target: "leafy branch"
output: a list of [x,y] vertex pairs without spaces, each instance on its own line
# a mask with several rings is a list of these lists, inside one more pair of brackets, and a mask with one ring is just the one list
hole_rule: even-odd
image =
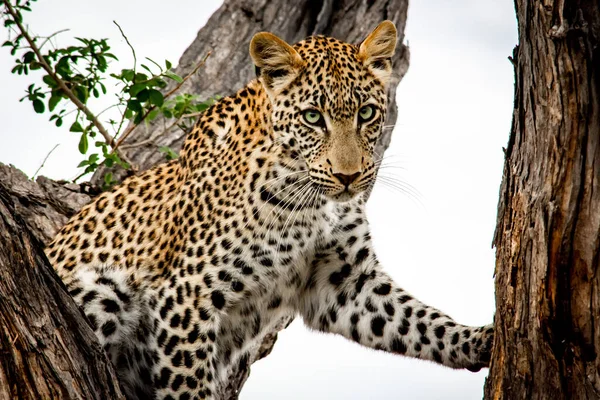
[[[132,69],[122,69],[120,73],[107,73],[110,61],[119,59],[110,50],[106,39],[95,39],[75,38],[78,44],[61,48],[53,48],[43,53],[42,49],[59,31],[45,38],[31,35],[23,23],[22,11],[31,11],[30,5],[33,0],[1,0],[5,7],[3,12],[4,26],[16,35],[1,46],[11,47],[11,54],[15,56],[19,50],[23,53],[16,61],[12,73],[28,75],[30,71],[42,70],[47,74],[42,77],[43,85],[30,84],[23,99],[31,101],[34,111],[41,114],[48,110],[51,114],[50,119],[58,127],[62,126],[65,119],[74,113],[74,120],[68,130],[80,134],[79,152],[87,157],[77,166],[85,169],[75,180],[103,165],[109,168],[118,165],[136,174],[137,170],[122,150],[142,144],[122,145],[125,139],[142,123],[154,120],[160,114],[167,119],[175,119],[168,129],[176,126],[186,131],[195,121],[196,116],[210,106],[214,100],[200,101],[197,96],[186,94],[174,95],[190,77],[196,74],[204,64],[210,53],[183,79],[172,71],[172,65],[167,59],[163,67],[153,60],[146,58],[150,64],[140,64],[142,71],[138,71],[137,57],[134,49],[120,25],[114,22],[133,53],[134,64]],[[118,89],[116,103],[96,115],[90,110],[88,100],[108,94],[104,82],[111,79]],[[104,124],[99,120],[102,114],[115,108],[119,110],[118,122],[109,118]],[[171,149],[157,146],[159,151],[163,152],[168,159],[176,158],[177,154]],[[111,172],[104,175],[105,187],[114,184]],[[162,91],[168,86],[167,80],[177,82],[174,88],[163,95]],[[102,153],[90,152],[90,140]],[[37,39],[46,39],[38,47]],[[67,111],[69,104],[76,108]],[[25,46],[20,45],[22,41],[26,42]],[[152,141],[143,144],[156,144]]]
[[[169,98],[180,89],[185,82],[190,78],[196,74],[201,67],[205,65],[206,61],[211,54],[211,52],[208,52],[202,61],[187,75],[182,79],[175,76],[170,77],[179,83],[176,86],[164,95],[165,100]],[[134,124],[126,130],[117,142],[115,146],[116,150],[130,134],[136,129],[139,124]],[[156,110],[156,105],[151,106],[142,117],[142,120],[146,119],[150,114]],[[189,111],[193,108],[192,106],[192,102],[190,102],[184,107],[185,111]],[[206,103],[206,108],[202,102],[200,107],[204,109],[208,108],[209,103]],[[172,112],[168,112],[165,116],[172,117]],[[191,96],[195,101],[196,97]],[[163,112],[164,115],[164,109]]]
[[[35,55],[37,63],[48,73],[49,79],[44,80],[51,85],[56,85],[60,90],[62,95],[66,96],[93,124],[109,145],[114,148],[116,144],[112,137],[96,117],[80,99],[73,93],[64,80],[60,78],[53,68],[51,68],[47,61],[47,58],[42,55],[34,40],[29,34],[22,24],[22,15],[12,7],[9,0],[3,0],[6,9],[19,30],[21,35],[28,43],[30,48]],[[129,164],[135,173],[135,167],[128,161],[127,157],[115,149],[115,151],[121,160]],[[43,107],[39,105],[42,101],[38,99],[33,99],[35,108],[37,107],[36,111],[43,110]],[[25,61],[32,59],[27,52],[24,56]],[[33,97],[40,97],[39,95]]]

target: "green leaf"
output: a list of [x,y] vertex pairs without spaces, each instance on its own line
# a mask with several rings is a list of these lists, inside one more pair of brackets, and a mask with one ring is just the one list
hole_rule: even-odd
[[152,72],[149,67],[144,64],[141,64],[141,67],[147,71],[151,74],[152,74]]
[[154,108],[151,112],[149,112],[146,118],[146,121],[152,121],[157,117],[160,110],[158,108]]
[[140,112],[136,114],[133,120],[133,123],[136,124],[140,124],[142,122],[143,118],[143,114],[144,113]]
[[75,121],[71,126],[69,130],[71,132],[83,132],[83,129],[81,125],[78,121]]
[[148,76],[146,74],[142,73],[136,73],[135,76],[135,80],[136,82],[140,82],[148,80]]
[[206,103],[200,103],[196,104],[194,108],[195,108],[196,112],[200,112],[204,111],[210,107],[210,104]]
[[179,83],[183,82],[183,79],[178,75],[170,71],[168,71],[164,73],[165,76]]
[[117,158],[116,162],[123,168],[127,170],[131,169],[131,167],[128,163],[121,160],[117,156]]
[[32,101],[33,107],[36,113],[42,113],[45,111],[45,107],[44,103],[40,100],[36,98],[36,99]]
[[62,98],[62,96],[53,94],[49,99],[48,101],[48,105],[49,111],[53,111]]
[[103,181],[104,179],[104,182],[102,186],[102,189],[106,191],[110,190],[113,185],[117,183],[117,181],[113,179],[113,175],[111,172],[107,172],[104,176]]
[[105,57],[101,55],[97,55],[96,58],[98,65],[98,69],[102,72],[106,71],[107,65],[107,63]]
[[165,60],[166,69],[169,70],[172,68],[172,64],[169,60]]
[[27,51],[23,56],[23,62],[26,63],[31,63],[35,58],[35,53],[32,51]]
[[78,148],[81,154],[85,154],[87,152],[88,148],[88,141],[87,134],[84,132],[81,136]]
[[177,159],[178,157],[178,155],[174,150],[167,146],[161,146],[160,148],[159,146],[159,151],[165,154],[165,157],[169,160]]
[[123,69],[122,72],[123,79],[127,81],[133,81],[134,79],[134,71],[130,69]]
[[156,77],[145,82],[146,86],[149,88],[156,87],[154,86],[159,86],[161,81],[162,81],[160,78]]
[[52,77],[50,75],[46,75],[42,78],[44,83],[46,83],[49,87],[54,88],[58,86],[56,80]]
[[89,93],[86,87],[80,86],[75,86],[73,92],[74,90],[75,94],[80,101],[85,104],[86,103],[89,96]]
[[13,42],[9,40],[5,41],[2,45],[2,47],[13,46]]
[[140,112],[142,109],[140,102],[132,99],[127,102],[127,105],[128,109],[134,112]]
[[55,123],[56,127],[61,127],[63,123],[63,119],[60,117],[58,118],[57,119]]
[[67,57],[61,57],[55,66],[55,71],[65,79],[69,79],[70,78],[71,70],[69,63],[69,58]]
[[88,160],[84,160],[80,162],[77,166],[77,168],[79,168],[83,167],[87,165],[89,165],[89,161]]
[[164,98],[162,94],[162,93],[157,90],[153,89],[149,89],[149,99],[150,103],[156,106],[161,107],[164,102]]
[[129,94],[134,97],[140,92],[145,89],[146,89],[146,84],[141,83],[137,83],[137,84],[132,85],[129,90]]
[[141,102],[146,102],[149,98],[149,91],[146,89],[144,89],[137,94],[137,99]]

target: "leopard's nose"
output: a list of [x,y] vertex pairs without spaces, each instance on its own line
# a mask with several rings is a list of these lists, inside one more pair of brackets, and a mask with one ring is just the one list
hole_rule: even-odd
[[332,175],[337,178],[339,181],[341,183],[347,188],[350,184],[356,180],[361,174],[360,172],[357,172],[353,174],[345,174],[337,173]]

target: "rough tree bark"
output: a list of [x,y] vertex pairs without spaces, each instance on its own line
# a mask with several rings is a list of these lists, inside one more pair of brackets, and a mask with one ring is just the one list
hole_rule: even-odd
[[495,339],[493,359],[485,390],[485,399],[600,399],[600,277],[598,270],[600,259],[600,3],[596,0],[550,1],[516,0],[519,34],[519,44],[514,53],[516,84],[512,131],[507,148],[503,180],[500,191],[499,210],[494,244],[497,248]]
[[[2,182],[0,186],[0,273],[0,371],[0,399],[51,399],[55,398],[76,399],[123,399],[112,365],[95,339],[94,333],[52,269],[42,251],[42,244],[33,236],[17,210],[15,202]],[[28,196],[28,200],[36,200],[36,196]]]
[[[53,273],[41,251],[67,220],[98,193],[95,185],[76,185],[39,178],[36,183],[28,180],[21,172],[0,163],[0,229],[4,233],[0,238],[0,400],[24,393],[15,391],[27,381],[33,393],[42,393],[37,398],[119,398],[118,387],[111,382],[112,372],[85,322]],[[290,43],[312,34],[325,34],[356,43],[360,42],[372,28],[386,18],[395,22],[400,36],[398,50],[394,60],[394,77],[391,82],[388,127],[396,121],[395,93],[397,85],[408,68],[408,49],[402,45],[408,4],[407,0],[226,0],[210,19],[180,60],[177,73],[187,75],[210,50],[213,54],[197,75],[187,81],[179,91],[198,94],[204,99],[216,94],[225,95],[232,93],[255,76],[248,53],[248,45],[253,33],[260,31],[273,31]],[[161,121],[147,129],[138,129],[124,142],[129,145],[151,139],[152,144],[128,148],[127,154],[141,171],[164,161],[157,148],[164,145],[180,150],[185,133],[175,130],[164,132]],[[251,363],[269,354],[277,338],[277,334],[289,321],[280,324],[255,351],[247,367],[235,371],[218,394],[220,399],[235,399],[249,374]],[[388,146],[392,129],[386,129],[377,149],[382,153]],[[21,360],[22,371],[17,374],[8,372],[15,361]],[[101,170],[91,181],[97,183],[103,174]],[[70,379],[72,384],[67,391],[65,382]],[[85,393],[95,387],[93,396]]]

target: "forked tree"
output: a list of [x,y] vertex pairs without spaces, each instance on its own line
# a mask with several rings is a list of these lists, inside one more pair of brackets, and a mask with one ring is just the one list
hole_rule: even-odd
[[[507,148],[494,243],[497,248],[495,342],[492,363],[485,389],[486,399],[600,399],[600,292],[597,271],[600,260],[600,21],[600,3],[596,0],[516,0],[520,42],[513,55],[516,79],[513,124]],[[97,193],[87,185],[67,185],[42,178],[35,184],[15,170],[0,165],[0,353],[0,398],[122,398],[113,373],[85,322],[46,261],[41,249],[66,220]],[[393,19],[401,34],[405,25],[407,1],[301,1],[257,0],[253,2],[226,0],[181,59],[178,73],[189,71],[209,50],[214,50],[202,75],[181,89],[207,96],[217,93],[226,94],[243,85],[253,74],[248,54],[235,44],[249,41],[253,33],[264,30],[273,31],[291,43],[313,33],[323,33],[356,42],[382,19]],[[129,140],[131,144],[153,140],[177,149],[183,138],[177,130],[155,139],[158,129],[136,131]],[[161,155],[150,145],[132,147],[128,155],[142,171],[161,161]],[[249,373],[249,367],[240,369],[220,395],[224,400],[236,397]],[[395,60],[397,80],[391,84],[391,96],[408,65],[408,52],[402,47]],[[275,330],[255,355],[254,360],[268,354],[276,339]],[[390,124],[395,121],[395,104],[391,101]],[[390,139],[387,135],[380,145],[383,150]]]

